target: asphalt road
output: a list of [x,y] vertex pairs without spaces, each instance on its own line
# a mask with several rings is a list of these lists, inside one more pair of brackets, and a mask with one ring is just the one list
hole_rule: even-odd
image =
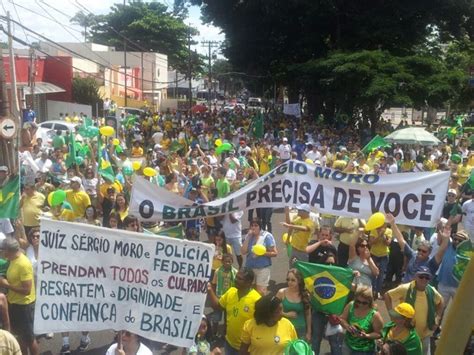
[[[282,228],[280,222],[284,221],[284,215],[282,210],[273,213],[272,221],[273,233],[276,241],[279,254],[273,261],[271,273],[270,291],[275,293],[278,289],[286,286],[286,273],[288,269],[288,260],[285,247],[281,237],[284,232],[286,232],[286,228]],[[89,355],[101,355],[105,354],[107,349],[113,341],[114,335],[114,331],[101,331],[90,334],[92,341],[89,350],[80,354]],[[41,354],[46,355],[58,355],[62,344],[62,339],[60,334],[55,334],[54,338],[50,340],[41,339],[40,344]],[[71,350],[74,355],[74,351],[79,345],[81,332],[70,333],[70,340]],[[176,350],[172,351],[160,349],[153,349],[154,354],[165,354],[182,355],[181,350]],[[382,301],[378,301],[379,308],[382,312],[385,322],[389,319]],[[329,354],[329,345],[327,341],[323,341],[322,348],[322,354]],[[245,213],[243,223],[243,228],[248,228],[247,213]],[[211,311],[209,307],[208,311]]]

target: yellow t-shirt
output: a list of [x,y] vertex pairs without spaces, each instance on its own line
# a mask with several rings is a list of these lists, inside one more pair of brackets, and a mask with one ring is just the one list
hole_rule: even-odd
[[35,192],[33,196],[29,197],[30,196],[25,196],[24,201],[22,207],[23,220],[23,224],[28,227],[40,226],[39,218],[41,217],[42,209],[45,203],[45,196],[39,192]]
[[[380,237],[380,239],[377,235],[377,232],[378,231],[374,230],[370,232],[369,240],[371,243],[370,251],[372,255],[379,257],[387,256],[389,253],[389,247],[390,246],[385,243],[385,238]],[[391,240],[392,238],[392,230],[388,228],[385,229],[384,235],[387,239]]]
[[[414,306],[415,312],[415,328],[418,335],[421,339],[425,338],[433,333],[427,326],[428,305],[427,298],[424,291],[417,291],[416,298]],[[410,285],[414,284],[414,281],[411,283],[402,284],[394,289],[387,291],[393,303],[393,307],[395,307],[400,303],[405,301],[406,295]],[[434,300],[436,306],[442,301],[442,297],[437,290],[433,288],[434,294]]]
[[304,226],[309,227],[309,231],[300,231],[294,230],[291,237],[291,243],[292,247],[300,251],[305,251],[308,244],[315,229],[315,224],[313,220],[309,217],[304,219],[298,216],[290,223],[299,226]]
[[84,217],[85,211],[88,206],[91,205],[90,197],[86,192],[82,191],[75,192],[72,190],[66,190],[66,201],[69,202],[73,210],[74,216],[75,218],[79,218]]
[[276,325],[269,327],[264,324],[257,325],[255,319],[251,319],[245,322],[242,332],[241,339],[241,343],[250,344],[249,349],[249,353],[252,355],[279,355],[284,353],[284,349],[290,341],[297,339],[296,331],[292,323],[287,318],[282,318]]
[[410,330],[407,328],[406,328],[400,333],[396,335],[394,335],[393,330],[393,328],[391,328],[388,333],[387,335],[387,339],[389,340],[398,341],[403,343],[409,335],[410,334]]
[[239,299],[237,288],[232,287],[219,299],[219,303],[226,311],[226,341],[235,349],[240,349],[241,340],[240,336],[244,323],[248,320],[253,318],[256,301],[260,299],[261,295],[253,289],[243,297]]
[[410,172],[414,170],[415,165],[414,161],[410,160],[408,161],[403,161],[401,165],[401,171],[404,172]]
[[0,330],[0,354],[19,355],[23,354],[22,353],[20,347],[16,339],[12,334],[5,330]]
[[16,287],[20,287],[22,282],[28,281],[32,282],[30,293],[26,295],[18,293],[10,289],[7,294],[8,303],[14,304],[25,305],[33,303],[36,299],[35,294],[35,287],[33,275],[33,269],[31,261],[24,254],[20,254],[17,258],[11,261],[6,274],[6,277],[10,285]]
[[360,225],[359,219],[355,218],[345,217],[339,217],[336,221],[334,225],[335,228],[346,228],[354,230],[352,233],[339,233],[339,241],[347,245],[353,245],[357,242],[358,236],[358,229]]
[[[216,270],[220,267],[222,266],[222,258],[223,252],[222,247],[217,247],[216,245],[213,261],[212,266],[212,270]],[[226,244],[226,254],[232,254],[232,247],[228,244]]]
[[143,148],[139,147],[132,147],[131,154],[132,157],[142,157],[144,153]]
[[123,190],[122,186],[117,180],[112,183],[106,182],[102,183],[99,188],[100,195],[103,197],[106,197],[107,195],[107,189],[110,187],[114,187],[116,192],[117,193],[121,193]]
[[472,171],[472,166],[469,165],[465,166],[461,165],[459,165],[457,169],[457,173],[459,178],[459,182],[460,184],[464,184],[466,182],[470,175],[471,169]]

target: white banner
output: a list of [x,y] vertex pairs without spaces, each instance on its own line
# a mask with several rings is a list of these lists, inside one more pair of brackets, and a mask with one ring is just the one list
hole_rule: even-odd
[[108,329],[131,331],[146,338],[188,348],[192,345],[203,314],[214,249],[214,245],[110,229],[81,224],[42,219],[38,266],[37,295],[34,325],[36,334],[66,331],[96,331]]
[[192,206],[192,202],[140,178],[136,179],[133,185],[130,208],[130,212],[145,221],[170,220],[183,220],[222,215],[235,211],[263,207],[279,208],[307,203],[320,213],[361,218],[367,218],[375,212],[393,213],[398,223],[414,226],[431,227],[435,225],[441,214],[448,186],[450,172],[436,172],[404,173],[380,176],[372,174],[350,174],[293,160],[281,165],[272,171],[226,197],[197,206]]
[[284,104],[283,113],[287,115],[296,116],[294,117],[300,118],[301,116],[301,110],[299,102],[294,104]]

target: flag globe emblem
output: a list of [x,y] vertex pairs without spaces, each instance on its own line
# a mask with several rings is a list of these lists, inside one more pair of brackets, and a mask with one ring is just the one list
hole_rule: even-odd
[[327,277],[322,276],[324,277],[319,277],[314,280],[313,289],[314,287],[314,293],[318,295],[320,298],[325,299],[329,299],[333,297],[336,293],[337,290],[334,281]]

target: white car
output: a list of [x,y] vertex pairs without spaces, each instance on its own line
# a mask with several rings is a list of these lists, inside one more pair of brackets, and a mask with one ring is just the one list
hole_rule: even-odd
[[63,121],[59,120],[52,120],[50,121],[46,121],[38,124],[38,129],[36,134],[37,138],[41,138],[43,140],[43,144],[51,146],[53,138],[56,134],[56,131],[61,131],[61,135],[64,136],[68,135],[72,131],[73,133],[77,124]]

